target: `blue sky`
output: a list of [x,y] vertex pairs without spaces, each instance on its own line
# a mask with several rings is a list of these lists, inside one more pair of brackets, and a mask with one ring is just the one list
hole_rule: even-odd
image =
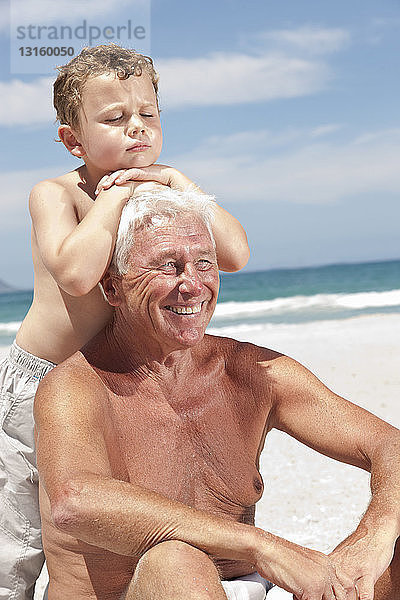
[[[247,230],[252,252],[248,270],[295,266],[400,258],[400,130],[398,100],[400,96],[400,4],[398,0],[338,0],[334,2],[306,0],[247,0],[204,0],[200,3],[183,0],[154,0],[146,5],[151,11],[150,50],[160,76],[164,148],[160,161],[177,167],[217,197],[220,203],[239,218]],[[27,200],[30,188],[41,179],[61,174],[79,165],[54,138],[57,132],[51,105],[51,75],[10,73],[10,32],[5,0],[0,18],[1,41],[0,116],[2,148],[0,168],[1,196],[0,278],[19,287],[31,287],[32,277]],[[133,3],[126,0],[61,0],[53,3],[60,23],[73,18],[96,20],[101,11],[123,24],[128,17],[134,19]],[[41,0],[28,0],[37,12],[43,8]],[[21,5],[27,0],[11,0]]]

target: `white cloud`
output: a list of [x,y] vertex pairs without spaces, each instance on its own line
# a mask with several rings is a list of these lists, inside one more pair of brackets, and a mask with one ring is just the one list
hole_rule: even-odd
[[315,137],[320,137],[328,135],[337,131],[342,128],[342,124],[325,124],[327,125],[322,125],[317,127],[311,131],[311,136],[317,138]]
[[213,137],[189,154],[174,157],[170,162],[196,180],[207,190],[228,201],[288,202],[312,204],[331,203],[347,199],[363,193],[375,194],[378,199],[385,194],[400,194],[400,180],[398,176],[398,157],[400,153],[400,132],[396,129],[362,136],[349,141],[337,141],[325,136],[323,141],[314,136],[315,129],[284,132],[274,135],[269,132],[248,132],[222,138]]
[[[269,131],[241,132],[225,137],[216,136],[204,140],[203,144],[188,154],[167,159],[171,163],[190,176],[205,189],[224,201],[242,202],[251,201],[266,205],[271,202],[287,202],[307,204],[327,204],[341,201],[350,202],[354,196],[365,194],[376,194],[377,202],[387,194],[400,196],[400,181],[398,175],[398,157],[400,153],[400,131],[396,129],[368,133],[346,141],[338,141],[336,136],[314,139],[315,128],[301,130],[286,130],[276,134]],[[30,190],[40,180],[53,177],[67,171],[69,167],[65,166],[30,170],[24,170],[0,174],[0,186],[2,190],[0,205],[3,227],[18,227],[29,220],[27,203]]]
[[[243,103],[265,102],[277,99],[299,97],[313,94],[325,89],[332,76],[328,63],[311,56],[301,58],[299,49],[305,49],[314,53],[328,53],[343,47],[350,37],[344,29],[303,28],[264,32],[255,37],[259,40],[268,41],[270,47],[254,53],[254,46],[251,52],[221,52],[190,59],[180,58],[160,59],[156,65],[161,77],[161,103],[163,108],[170,109],[191,106],[233,105]],[[18,79],[8,82],[0,82],[0,91],[3,102],[0,111],[0,125],[21,125],[47,123],[54,119],[51,103],[52,78],[41,78],[28,83]],[[47,22],[66,11],[70,18],[87,14],[88,4],[95,3],[97,14],[107,7],[118,5],[120,10],[122,0],[87,0],[83,2],[64,0],[56,3],[51,0]],[[37,17],[36,3],[29,0],[25,16],[28,20],[34,6]],[[38,3],[38,10],[43,10],[44,3]],[[139,4],[148,0],[136,0]],[[12,0],[17,3],[27,0]]]
[[[163,109],[175,109],[179,107],[215,105],[227,105],[268,101],[279,98],[287,98],[312,94],[324,88],[330,76],[328,67],[322,63],[272,54],[256,57],[243,54],[218,53],[203,58],[159,60],[156,64],[161,76],[161,102]],[[52,86],[54,78],[43,77],[27,83],[17,79],[7,82],[0,82],[0,93],[3,101],[0,110],[0,125],[25,125],[43,123],[50,124],[56,116],[52,107]]]
[[271,42],[275,45],[286,47],[315,54],[324,54],[339,51],[348,45],[350,41],[350,34],[347,30],[339,28],[320,28],[308,26],[304,26],[296,29],[287,29],[267,31],[257,35],[258,41]]
[[183,106],[226,105],[267,101],[280,98],[287,98],[311,94],[323,89],[330,77],[329,68],[324,63],[285,56],[281,54],[272,53],[259,56],[253,56],[237,53],[216,53],[203,58],[189,59],[171,59],[157,61],[157,67],[161,76],[161,105],[169,109]]
[[0,97],[3,99],[0,107],[0,125],[7,126],[22,125],[26,126],[35,125],[43,123],[50,124],[55,120],[55,112],[52,106],[52,86],[54,78],[43,77],[35,80],[29,83],[16,79],[6,82],[0,82]]

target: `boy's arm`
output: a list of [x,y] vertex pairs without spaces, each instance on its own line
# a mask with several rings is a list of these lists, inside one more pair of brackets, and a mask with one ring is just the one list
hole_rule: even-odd
[[86,294],[98,284],[107,268],[112,256],[116,234],[122,210],[131,193],[132,184],[113,188],[101,192],[84,217],[79,223],[74,201],[70,193],[61,184],[51,181],[43,181],[35,186],[31,192],[29,204],[33,226],[42,260],[45,266],[60,287],[70,295],[79,296]]
[[216,203],[215,217],[212,225],[212,229],[216,245],[217,259],[219,267],[222,271],[233,272],[240,270],[247,264],[250,256],[250,251],[245,230],[237,219]]
[[[212,229],[216,244],[218,265],[222,271],[231,272],[240,270],[247,264],[250,254],[246,233],[238,220],[216,203],[215,216]],[[133,169],[117,171],[104,177],[99,183],[96,192],[106,189],[110,189],[114,184],[118,186],[123,185],[130,181],[153,180],[179,190],[184,190],[190,186],[194,187],[200,192],[203,191],[186,176],[170,166],[156,164],[140,169]]]

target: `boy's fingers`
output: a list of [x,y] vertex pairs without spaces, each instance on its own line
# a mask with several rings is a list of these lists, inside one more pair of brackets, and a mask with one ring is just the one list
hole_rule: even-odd
[[124,183],[130,180],[141,181],[155,181],[162,184],[167,185],[169,180],[167,172],[161,169],[157,166],[151,166],[142,169],[136,168],[129,169],[125,171],[120,175],[116,179],[114,183],[119,184]]
[[121,176],[121,174],[125,172],[124,170],[120,170],[115,172],[107,174],[108,175],[103,176],[97,185],[95,192],[96,196],[103,189],[108,189],[114,184],[116,179]]
[[96,195],[103,189],[105,189],[108,184],[108,180],[109,180],[111,174],[109,173],[101,178],[96,187],[95,193]]
[[137,168],[133,168],[125,171],[118,176],[115,181],[116,184],[125,183],[131,180],[149,180],[153,178],[149,173],[141,169]]

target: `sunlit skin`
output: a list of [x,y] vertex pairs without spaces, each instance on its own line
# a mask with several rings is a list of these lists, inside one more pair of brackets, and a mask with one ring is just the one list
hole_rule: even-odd
[[191,216],[183,216],[178,217],[175,222],[151,227],[140,232],[128,273],[122,277],[109,276],[103,283],[112,305],[120,307],[120,317],[117,323],[115,333],[124,337],[128,349],[133,336],[129,324],[135,323],[135,345],[140,345],[142,358],[147,355],[160,360],[171,352],[194,345],[203,337],[205,329],[213,313],[217,299],[219,280],[215,250],[205,225]]
[[[270,350],[224,337],[204,335],[218,294],[218,274],[214,247],[205,225],[198,218],[181,214],[174,222],[160,223],[137,231],[126,275],[107,274],[103,280],[105,292],[115,311],[112,321],[78,352],[45,377],[34,400],[44,545],[50,580],[48,600],[158,600],[161,591],[165,600],[224,599],[219,577],[227,579],[255,571],[294,594],[298,600],[349,600],[368,599],[376,581],[374,600],[399,600],[399,552],[392,559],[399,530],[400,480],[400,431],[333,393],[299,363]],[[258,463],[267,433],[274,427],[328,456],[371,471],[372,500],[358,527],[330,556],[294,544],[254,526],[255,505],[264,491]]]
[[[162,132],[154,88],[147,73],[121,80],[114,74],[103,75],[89,79],[83,91],[79,125],[75,129],[68,125],[59,126],[59,136],[71,154],[84,160],[85,164],[76,170],[54,179],[42,182],[31,192],[30,209],[33,224],[32,233],[32,251],[35,274],[35,290],[33,303],[17,335],[17,344],[34,355],[59,363],[77,350],[105,325],[112,315],[112,308],[105,302],[97,284],[104,273],[111,257],[121,211],[136,184],[132,183],[104,190],[96,197],[95,190],[101,178],[112,170],[151,166],[158,158],[162,145]],[[144,179],[160,179],[160,175],[153,166],[151,173],[137,172]]]
[[146,167],[156,162],[160,154],[162,146],[162,132],[159,112],[154,88],[149,75],[145,71],[139,76],[131,76],[126,79],[119,79],[116,74],[105,74],[89,79],[85,84],[82,95],[82,106],[79,116],[79,123],[78,127],[61,126],[59,135],[64,136],[71,131],[78,142],[72,153],[85,160],[86,168],[92,179],[97,181],[107,173],[123,169]]
[[[123,81],[113,73],[89,78],[84,87],[78,125],[60,125],[59,136],[70,154],[84,161],[84,165],[65,175],[38,183],[31,192],[29,205],[32,219],[32,251],[35,274],[33,303],[17,335],[17,343],[26,350],[39,357],[59,363],[79,349],[100,330],[111,317],[112,309],[104,300],[98,285],[111,259],[121,212],[132,192],[145,182],[155,182],[181,190],[193,185],[192,181],[174,168],[154,163],[158,159],[162,145],[162,134],[156,95],[149,75],[144,71],[140,76],[132,75]],[[245,233],[239,222],[215,203],[216,210],[213,229],[217,247],[219,269],[233,272],[243,267],[248,260],[249,250]]]

